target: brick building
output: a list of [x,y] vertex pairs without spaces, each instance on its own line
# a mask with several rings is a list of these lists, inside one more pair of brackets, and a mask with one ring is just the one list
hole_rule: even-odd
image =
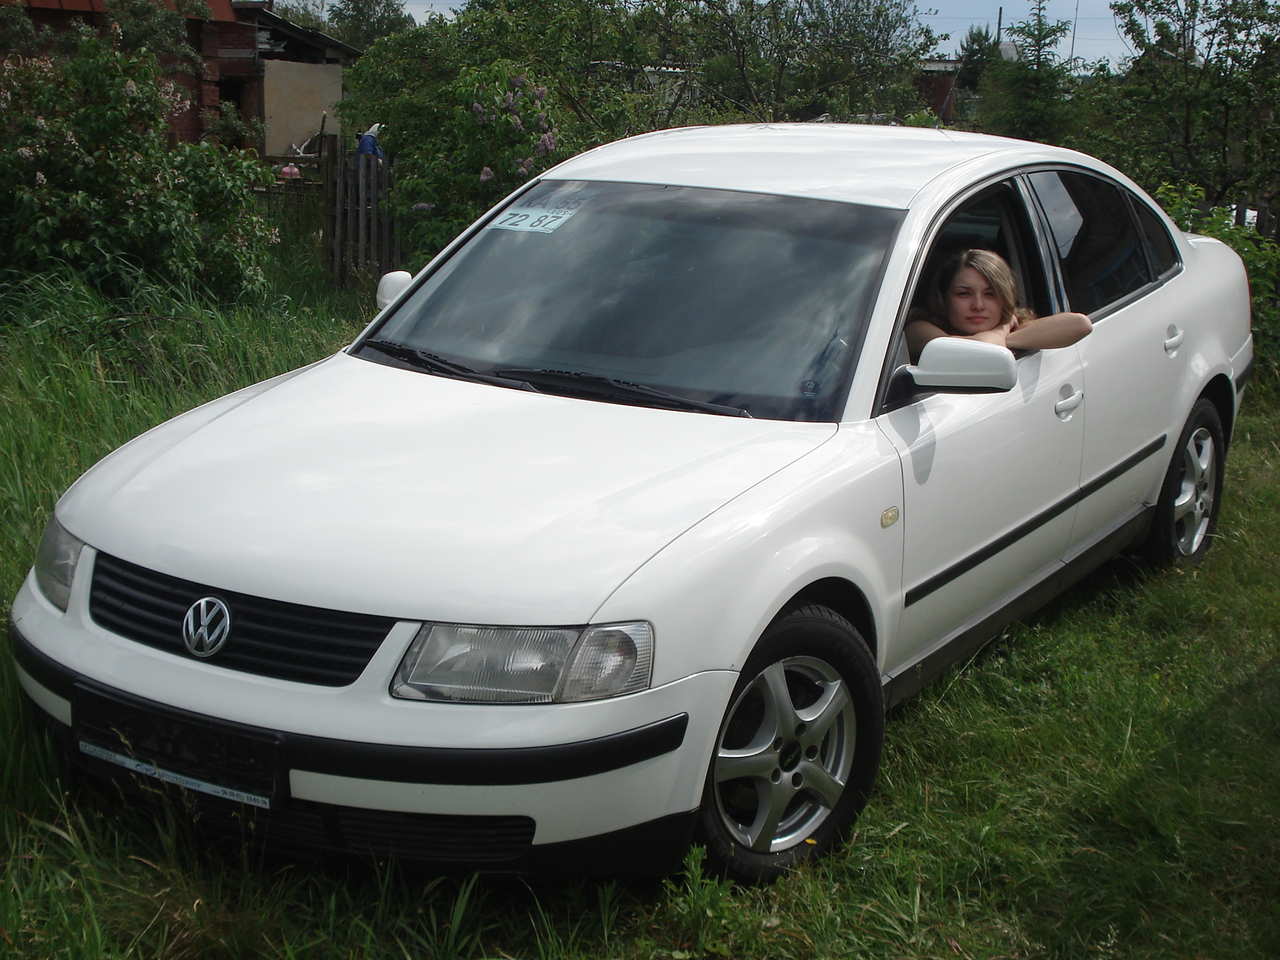
[[[223,102],[235,103],[241,116],[263,123],[264,141],[251,145],[265,155],[281,155],[319,129],[322,114],[328,113],[327,132],[338,133],[334,108],[342,93],[342,70],[361,54],[357,49],[324,34],[294,24],[272,12],[272,0],[207,0],[208,18],[188,17],[186,23],[188,41],[203,59],[200,76],[175,72],[174,79],[188,89],[192,107],[170,121],[175,139],[196,141],[204,135],[209,111],[217,112]],[[104,0],[19,0],[35,24],[61,30],[76,20],[101,29],[110,22]],[[155,0],[173,10],[173,0]]]

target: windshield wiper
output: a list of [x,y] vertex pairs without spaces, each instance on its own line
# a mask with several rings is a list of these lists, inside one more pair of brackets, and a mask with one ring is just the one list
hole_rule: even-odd
[[695,399],[631,381],[586,372],[530,368],[502,368],[495,371],[500,376],[528,382],[538,387],[557,388],[607,399],[621,399],[654,401],[660,405],[680,409],[705,411],[724,415],[752,417],[746,408]]
[[371,348],[427,372],[453,378],[537,392],[537,387],[523,378],[509,378],[499,375],[484,373],[438,355],[394,341],[376,339],[366,341],[360,345],[361,349]]

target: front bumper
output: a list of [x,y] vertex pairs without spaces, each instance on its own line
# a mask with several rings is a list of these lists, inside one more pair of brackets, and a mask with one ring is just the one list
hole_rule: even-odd
[[[704,673],[638,695],[590,704],[511,708],[392,701],[380,677],[363,690],[312,690],[307,685],[245,677],[154,651],[106,632],[77,612],[77,584],[66,616],[50,608],[28,579],[14,604],[10,632],[21,685],[77,768],[116,779],[154,781],[156,774],[130,776],[120,761],[140,739],[126,733],[112,741],[104,731],[168,729],[170,748],[144,743],[137,755],[161,772],[228,789],[221,800],[199,786],[190,795],[202,805],[242,808],[267,826],[261,833],[311,849],[345,850],[440,862],[468,862],[518,868],[568,859],[586,867],[592,848],[608,848],[613,870],[642,869],[655,858],[669,866],[687,844],[720,716],[735,677],[729,672]],[[335,711],[346,708],[345,725],[359,732],[375,727],[380,713],[402,730],[405,716],[417,716],[419,737],[390,742],[334,736]],[[184,743],[204,744],[196,753],[257,757],[246,771],[204,762]],[[451,721],[465,714],[472,736],[463,737]],[[634,840],[635,862],[618,846]],[[272,722],[292,714],[294,723]]]

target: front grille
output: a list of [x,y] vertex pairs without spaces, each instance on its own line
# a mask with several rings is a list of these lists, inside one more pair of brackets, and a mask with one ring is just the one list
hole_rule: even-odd
[[189,656],[182,640],[182,620],[191,604],[202,597],[215,596],[228,605],[232,615],[232,629],[223,649],[207,661],[213,665],[259,675],[326,686],[344,686],[358,678],[395,621],[390,619],[258,598],[158,573],[99,552],[94,567],[90,598],[90,615],[99,625],[126,638],[184,657]]

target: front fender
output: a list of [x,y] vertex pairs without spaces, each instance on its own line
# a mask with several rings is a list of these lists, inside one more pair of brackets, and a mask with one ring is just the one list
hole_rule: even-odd
[[902,523],[897,521],[902,505],[901,465],[896,452],[873,423],[842,424],[830,441],[731,500],[666,546],[624,581],[595,612],[593,622],[651,621],[655,630],[654,686],[706,670],[739,670],[767,625],[794,596],[811,583],[828,578],[844,579],[861,591],[871,611],[881,665],[892,642],[901,608]]

